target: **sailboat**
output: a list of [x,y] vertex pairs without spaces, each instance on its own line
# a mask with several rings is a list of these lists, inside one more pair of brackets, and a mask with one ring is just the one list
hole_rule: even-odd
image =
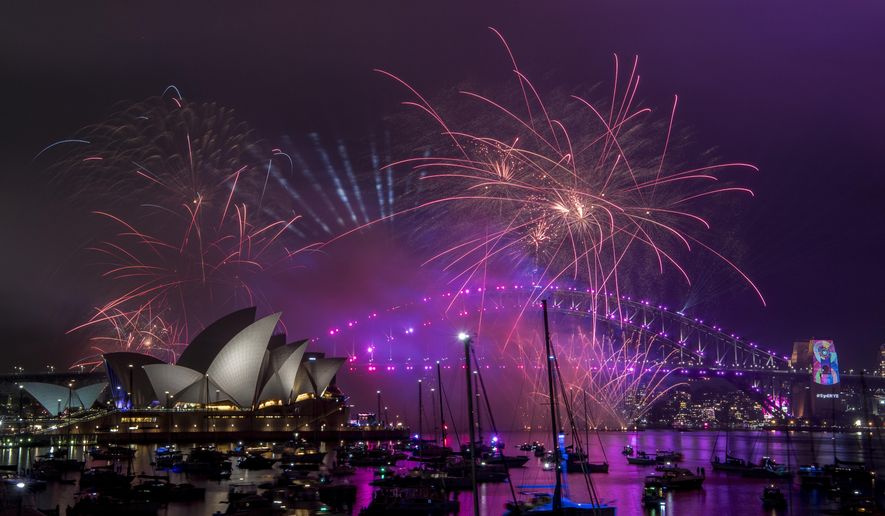
[[725,457],[722,461],[716,452],[716,445],[718,442],[718,435],[714,444],[713,457],[711,461],[711,465],[714,471],[735,472],[742,473],[750,469],[752,466],[748,461],[729,454],[730,419],[731,413],[729,406],[728,415],[728,419],[726,422],[725,445]]
[[[567,473],[609,473],[609,466],[603,445],[598,430],[595,430],[596,436],[603,454],[603,462],[592,462],[588,460],[588,455],[583,450],[571,451],[568,452]],[[584,444],[589,447],[589,432],[590,420],[587,405],[587,394],[585,390],[582,390],[582,394],[585,425],[585,435]]]
[[[419,448],[412,453],[412,460],[431,462],[444,462],[446,458],[452,455],[452,449],[447,446],[447,429],[445,421],[443,407],[444,407],[443,392],[441,378],[440,363],[436,362],[437,386],[437,392],[438,400],[441,437],[440,442],[423,440],[423,434],[419,431]],[[419,384],[419,418],[423,417],[423,403]],[[421,420],[419,419],[419,426],[421,426]]]
[[[562,493],[568,490],[567,485],[563,478],[563,472],[566,468],[568,457],[566,450],[564,433],[559,430],[559,424],[556,388],[556,361],[550,337],[546,300],[542,300],[546,355],[548,359],[546,364],[550,405],[552,442],[554,443],[555,481],[553,493],[534,493],[531,500],[527,502],[523,501],[506,504],[507,515],[527,514],[532,515],[561,515],[565,516],[578,515],[614,516],[617,510],[612,506],[603,504],[598,501],[582,503],[572,501]],[[591,484],[591,496],[595,496]]]
[[481,464],[488,466],[503,466],[507,470],[511,468],[521,468],[529,461],[529,457],[525,455],[505,455],[505,444],[498,436],[497,429],[495,423],[489,398],[485,388],[483,377],[480,372],[481,368],[474,351],[473,356],[476,366],[476,375],[478,382],[478,387],[482,392],[490,423],[494,432],[488,446],[483,446],[482,428],[480,423],[481,405],[477,406],[476,414],[477,428],[479,431],[479,438],[476,444],[478,450],[485,450],[480,453],[481,460]]

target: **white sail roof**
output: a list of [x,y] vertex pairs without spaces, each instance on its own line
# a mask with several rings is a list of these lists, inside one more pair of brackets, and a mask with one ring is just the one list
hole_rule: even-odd
[[211,381],[218,385],[220,389],[230,395],[235,403],[242,407],[251,407],[256,398],[257,386],[269,341],[280,317],[281,313],[276,313],[259,320],[242,330],[227,343],[216,356],[209,367],[207,373]]
[[276,400],[288,401],[291,397],[297,373],[307,346],[307,340],[302,340],[270,351],[267,366],[268,378],[264,384],[257,401]]
[[76,389],[72,389],[67,386],[49,383],[37,382],[25,382],[21,384],[26,391],[38,401],[51,415],[56,416],[70,408],[81,408],[86,409],[91,407],[107,383],[98,383]]
[[317,396],[322,396],[346,359],[344,358],[320,358],[315,361],[307,361],[306,364],[313,364],[311,372],[317,391]]
[[176,364],[204,373],[206,372],[217,355],[229,342],[232,338],[255,321],[256,313],[256,307],[249,307],[228,314],[210,324],[200,332],[182,352]]
[[226,401],[237,402],[234,398],[223,390],[221,386],[205,375],[200,375],[202,376],[174,396],[176,402],[202,404]]
[[197,381],[203,378],[204,375],[198,371],[183,366],[168,364],[152,364],[142,366],[158,396],[165,396],[166,392],[175,397],[183,390]]
[[344,358],[316,358],[303,361],[296,378],[295,385],[295,394],[311,393],[318,397],[323,395],[332,380],[346,359]]
[[101,393],[107,386],[107,382],[101,382],[77,388],[74,393],[78,399],[82,408],[87,409],[92,407]]

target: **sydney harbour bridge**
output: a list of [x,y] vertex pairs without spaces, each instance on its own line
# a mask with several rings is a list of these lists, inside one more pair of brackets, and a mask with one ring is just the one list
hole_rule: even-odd
[[[373,312],[363,319],[352,319],[330,329],[321,342],[353,347],[348,366],[351,372],[429,371],[436,360],[455,361],[461,360],[456,352],[440,355],[440,339],[454,338],[457,323],[449,323],[446,330],[425,338],[435,342],[429,349],[436,351],[406,355],[400,349],[418,349],[431,319],[422,322],[422,317],[439,312],[438,306],[445,306],[449,316],[471,319],[470,311],[492,314],[501,312],[520,313],[523,319],[534,317],[540,310],[540,299],[546,299],[552,316],[579,321],[593,321],[597,331],[625,344],[626,335],[630,335],[630,345],[641,347],[651,360],[677,379],[706,379],[724,382],[746,393],[776,419],[785,420],[792,416],[791,399],[797,388],[810,383],[811,375],[807,367],[796,367],[791,358],[704,320],[650,301],[627,296],[595,295],[592,291],[573,288],[550,288],[543,291],[534,285],[501,285],[485,288],[468,289],[424,297],[419,301]],[[885,386],[885,378],[842,372],[841,384],[871,387]],[[434,302],[441,304],[431,308]]]

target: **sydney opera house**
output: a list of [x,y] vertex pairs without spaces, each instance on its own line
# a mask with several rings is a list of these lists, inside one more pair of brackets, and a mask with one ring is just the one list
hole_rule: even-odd
[[217,433],[287,433],[312,430],[328,431],[345,427],[349,418],[346,399],[335,386],[335,377],[346,358],[327,358],[321,353],[307,352],[308,340],[287,341],[285,334],[274,333],[281,314],[277,313],[256,320],[256,307],[232,312],[208,326],[193,339],[174,364],[166,363],[152,356],[126,352],[104,354],[106,381],[81,387],[24,381],[21,386],[52,415],[75,409],[98,409],[81,410],[64,431],[71,433],[92,434],[158,435],[170,432]]

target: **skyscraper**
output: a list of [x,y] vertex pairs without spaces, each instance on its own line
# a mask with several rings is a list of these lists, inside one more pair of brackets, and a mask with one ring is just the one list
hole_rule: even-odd
[[879,371],[879,375],[885,377],[885,344],[880,344]]

